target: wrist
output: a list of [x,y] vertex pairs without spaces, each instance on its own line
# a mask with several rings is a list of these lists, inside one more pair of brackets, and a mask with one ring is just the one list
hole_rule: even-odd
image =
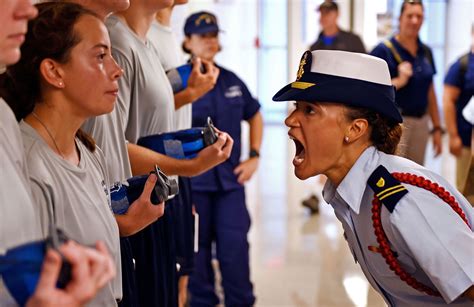
[[430,134],[434,134],[434,133],[438,132],[442,134],[446,133],[445,132],[445,131],[441,126],[437,125],[436,125],[430,130]]
[[260,152],[256,149],[252,148],[249,152],[249,159],[256,158],[258,159],[260,156]]

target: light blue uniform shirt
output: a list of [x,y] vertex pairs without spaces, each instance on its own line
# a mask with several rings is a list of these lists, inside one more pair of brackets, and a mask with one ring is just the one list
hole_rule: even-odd
[[[473,306],[473,302],[465,298],[457,298],[474,284],[474,235],[472,231],[474,216],[473,209],[467,200],[442,177],[407,159],[381,152],[370,146],[362,154],[337,188],[329,180],[324,187],[323,194],[325,201],[333,206],[336,215],[342,224],[348,244],[355,259],[360,265],[369,282],[383,297],[389,306],[441,306],[451,302],[455,306]],[[407,184],[402,183],[409,192],[399,200],[391,214],[383,204],[381,214],[382,224],[393,251],[398,254],[398,261],[406,272],[425,285],[440,292],[444,298],[430,296],[411,287],[399,278],[389,267],[380,253],[370,251],[367,246],[378,246],[374,232],[371,210],[374,192],[367,184],[368,178],[379,165],[383,165],[390,172],[404,172],[420,175],[442,186],[454,196],[465,213],[471,227],[470,229],[450,206],[429,191]]]

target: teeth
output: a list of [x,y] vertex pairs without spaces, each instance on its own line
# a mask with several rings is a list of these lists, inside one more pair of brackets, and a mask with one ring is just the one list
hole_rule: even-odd
[[289,136],[290,141],[291,140],[295,140],[295,138],[290,135]]

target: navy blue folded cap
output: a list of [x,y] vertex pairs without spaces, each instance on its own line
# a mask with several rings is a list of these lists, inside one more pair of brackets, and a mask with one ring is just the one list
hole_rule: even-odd
[[219,32],[220,30],[218,25],[216,16],[209,12],[204,11],[200,11],[191,15],[187,18],[185,22],[184,31],[185,35],[198,34],[202,34],[214,32]]
[[395,103],[395,90],[391,83],[389,71],[386,62],[381,59],[364,54],[340,51],[319,50],[305,52],[300,62],[296,81],[285,86],[274,95],[273,101],[282,101],[333,102],[372,110],[389,119],[399,123],[403,121],[400,113]]

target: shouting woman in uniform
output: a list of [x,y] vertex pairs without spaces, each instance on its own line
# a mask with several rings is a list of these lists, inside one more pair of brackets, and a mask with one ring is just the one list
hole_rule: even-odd
[[402,131],[401,126],[402,118],[395,104],[395,94],[386,62],[376,57],[340,51],[316,51],[305,53],[301,61],[296,80],[279,91],[274,97],[275,101],[296,100],[295,109],[285,121],[289,129],[289,135],[296,145],[296,152],[293,162],[296,176],[303,180],[321,173],[329,178],[323,190],[323,197],[333,208],[344,229],[350,248],[372,286],[379,292],[390,306],[438,306],[450,303],[457,306],[472,306],[474,298],[474,236],[472,231],[474,216],[471,206],[461,194],[440,176],[409,160],[395,155]]

